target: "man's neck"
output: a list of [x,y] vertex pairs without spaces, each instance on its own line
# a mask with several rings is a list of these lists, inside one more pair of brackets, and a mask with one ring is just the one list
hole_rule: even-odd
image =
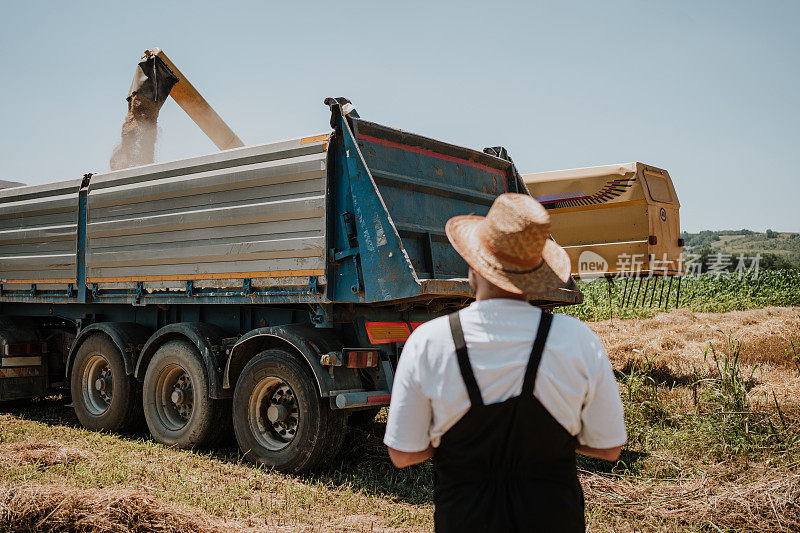
[[506,291],[489,288],[485,288],[481,287],[476,293],[476,301],[484,301],[494,299],[508,299],[524,301],[528,301],[528,297],[526,295],[513,293]]

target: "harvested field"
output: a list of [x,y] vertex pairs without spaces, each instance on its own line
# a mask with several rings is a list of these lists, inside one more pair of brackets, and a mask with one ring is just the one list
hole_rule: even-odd
[[[800,372],[789,355],[791,340],[800,338],[800,308],[771,308],[754,311],[715,314],[675,311],[644,320],[614,320],[590,324],[605,342],[617,373],[625,407],[629,441],[617,464],[580,458],[590,531],[800,531],[800,389]],[[303,476],[285,475],[244,463],[232,441],[220,450],[180,451],[157,444],[144,435],[122,436],[88,432],[78,426],[73,411],[60,398],[0,407],[0,531],[309,531],[342,532],[431,531],[433,474],[430,463],[398,471],[391,466],[381,441],[386,413],[365,429],[351,428],[340,457],[328,469]],[[719,328],[742,341],[738,364],[722,375],[713,361],[702,356],[709,341],[714,345],[720,360],[729,361],[731,355],[726,337],[712,328]],[[775,391],[778,403],[761,401],[766,391]],[[758,364],[753,380],[746,379]]]
[[44,442],[34,441],[16,443],[0,444],[0,465],[9,466],[20,464],[33,464],[43,468],[59,464],[68,464],[78,461],[91,460],[94,455],[82,449],[53,442]]
[[[81,524],[85,531],[195,531],[379,531],[427,531],[431,515],[429,481],[418,488],[411,480],[419,480],[419,471],[395,473],[377,436],[353,429],[346,444],[351,451],[332,469],[307,476],[288,476],[242,462],[237,448],[230,442],[222,449],[190,452],[163,447],[143,435],[127,437],[86,431],[78,426],[73,411],[57,398],[9,408],[0,417],[0,442],[3,450],[59,449],[58,443],[69,443],[68,448],[81,450],[88,459],[44,465],[17,453],[0,464],[0,531],[73,531]],[[134,522],[131,509],[145,509],[148,521]],[[32,529],[14,524],[27,524],[39,517],[47,517],[47,521]],[[166,521],[176,526],[171,530],[159,525]],[[29,496],[15,499],[9,497],[16,493]],[[85,499],[92,507],[76,505]],[[59,509],[58,515],[51,515],[47,509]],[[59,529],[58,524],[73,524]]]
[[623,477],[615,479],[606,475],[590,474],[583,475],[581,481],[590,504],[600,506],[609,511],[615,511],[634,519],[641,529],[644,523],[658,530],[658,523],[712,524],[725,529],[740,531],[800,531],[800,510],[797,505],[800,498],[800,473],[775,473],[765,466],[759,466],[750,472],[724,480],[700,476],[694,479],[684,481],[664,482],[657,480],[634,480]]
[[710,343],[719,354],[729,353],[728,336],[741,343],[740,362],[755,380],[751,395],[776,393],[779,399],[796,406],[800,406],[800,368],[792,347],[800,348],[800,307],[768,307],[768,308],[722,313],[699,313],[684,309],[659,314],[650,319],[616,319],[588,323],[602,341],[615,368],[623,371],[630,368],[632,362],[646,355],[660,372],[660,380],[687,384],[709,374],[714,364],[706,350]]
[[747,349],[743,351],[742,363],[757,364],[767,363],[779,366],[795,366],[790,355],[790,342],[800,340],[800,307],[783,308],[770,307],[761,309],[720,313],[696,313],[686,309],[673,310],[648,319],[618,320],[605,320],[588,324],[598,334],[611,357],[616,360],[628,356],[633,356],[636,350],[665,357],[678,364],[680,360],[697,363],[702,361],[705,348],[709,342],[719,344],[723,337],[717,330],[731,334],[743,343]]
[[239,528],[232,524],[224,524],[209,517],[205,513],[191,512],[163,504],[141,493],[129,490],[83,490],[53,485],[8,485],[0,488],[0,521],[3,531],[52,533],[59,532],[115,533],[119,531],[173,533],[200,533],[221,532]]

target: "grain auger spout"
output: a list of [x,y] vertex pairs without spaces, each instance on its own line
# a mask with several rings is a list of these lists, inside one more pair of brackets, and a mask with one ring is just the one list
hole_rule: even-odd
[[137,66],[127,98],[128,104],[128,112],[123,126],[121,143],[116,147],[111,158],[111,169],[115,170],[153,163],[159,110],[170,95],[220,150],[225,150],[245,145],[214,110],[183,74],[160,48],[153,48],[146,51]]

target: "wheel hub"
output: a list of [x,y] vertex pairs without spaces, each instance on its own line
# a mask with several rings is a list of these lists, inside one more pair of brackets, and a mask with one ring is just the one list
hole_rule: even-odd
[[300,416],[298,403],[294,392],[288,384],[279,377],[266,377],[258,384],[252,393],[249,413],[251,426],[257,438],[266,448],[277,451],[283,448],[294,439],[299,427]]
[[111,375],[106,366],[106,368],[101,372],[106,375],[104,375],[95,381],[95,390],[103,392],[110,392],[112,389]]
[[178,364],[168,364],[159,370],[154,385],[154,391],[156,399],[155,410],[158,417],[165,430],[172,431],[180,431],[191,420],[193,409],[193,383],[186,369]]
[[270,405],[267,409],[267,418],[272,423],[272,427],[279,437],[286,442],[290,442],[297,430],[297,406],[293,391],[287,384],[284,383],[275,389],[269,401]]
[[267,411],[267,417],[270,422],[274,423],[278,422],[285,423],[289,416],[289,412],[287,408],[283,405],[271,405]]
[[188,375],[184,373],[176,381],[172,392],[170,398],[175,407],[176,410],[183,419],[188,420],[191,416],[193,404],[191,380]]
[[112,401],[113,389],[113,375],[107,360],[101,354],[93,354],[88,360],[85,367],[83,381],[83,396],[85,404],[90,413],[97,416],[105,412],[108,408]]

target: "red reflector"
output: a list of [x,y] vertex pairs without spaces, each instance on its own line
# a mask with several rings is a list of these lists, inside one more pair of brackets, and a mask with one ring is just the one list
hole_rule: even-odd
[[367,398],[367,403],[369,404],[380,403],[385,403],[389,402],[391,398],[391,394],[387,395],[373,396],[371,396]]
[[656,235],[650,235],[648,239],[649,246],[650,245],[656,245],[658,240]]
[[412,331],[416,329],[423,324],[425,323],[423,322],[410,322]]
[[408,325],[403,322],[368,322],[365,324],[368,337],[372,344],[379,344],[404,341],[409,337],[410,333]]
[[17,356],[40,355],[45,354],[47,350],[46,343],[16,343],[12,344],[6,344],[4,351],[4,355],[9,356]]
[[379,351],[364,350],[355,350],[347,352],[347,368],[359,368],[374,367],[378,365]]

